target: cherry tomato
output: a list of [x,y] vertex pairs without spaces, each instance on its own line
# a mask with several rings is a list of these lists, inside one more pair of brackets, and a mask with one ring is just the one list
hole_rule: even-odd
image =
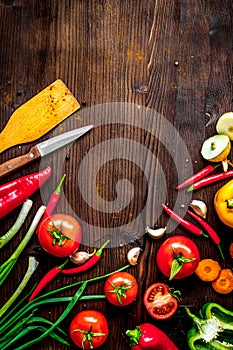
[[114,305],[117,306],[124,306],[128,305],[133,302],[137,295],[138,291],[138,284],[134,276],[129,273],[125,272],[116,272],[109,276],[105,283],[104,290],[105,295],[108,301]]
[[160,320],[164,320],[170,318],[176,311],[178,307],[178,302],[177,298],[180,293],[179,291],[172,291],[165,283],[157,282],[159,283],[152,284],[146,291],[144,295],[144,304],[149,314],[155,319]]
[[38,237],[40,243],[43,249],[50,254],[59,257],[66,257],[74,253],[79,247],[81,241],[82,235],[82,229],[78,221],[73,217],[67,214],[54,214],[45,219],[41,224],[39,228]]
[[156,258],[156,262],[159,269],[163,274],[171,279],[181,279],[189,276],[193,274],[197,267],[200,260],[200,256],[198,248],[194,242],[190,239],[184,236],[179,235],[175,235],[170,237],[159,247]]
[[79,348],[84,349],[94,349],[100,347],[106,340],[108,336],[109,330],[107,321],[104,315],[98,311],[94,310],[85,310],[78,313],[71,322],[70,327],[70,336],[72,340]]

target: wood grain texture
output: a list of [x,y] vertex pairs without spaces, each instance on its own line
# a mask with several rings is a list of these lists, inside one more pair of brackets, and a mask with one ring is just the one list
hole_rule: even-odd
[[[84,236],[81,249],[91,251],[110,237],[112,247],[105,250],[102,260],[95,268],[79,276],[60,276],[47,287],[47,291],[77,281],[106,273],[127,264],[126,255],[131,246],[141,245],[142,251],[138,265],[127,270],[138,278],[139,294],[135,302],[123,310],[114,308],[104,301],[89,301],[77,304],[61,326],[68,332],[70,321],[80,309],[93,308],[103,312],[109,321],[111,336],[101,349],[127,350],[129,345],[124,333],[143,321],[152,322],[166,332],[181,350],[187,350],[186,334],[191,325],[185,311],[187,305],[196,313],[205,301],[214,301],[232,309],[232,295],[222,296],[215,293],[209,284],[201,283],[195,275],[185,280],[169,282],[157,269],[155,262],[156,252],[162,241],[153,241],[144,234],[145,225],[162,227],[168,224],[167,236],[177,233],[191,237],[199,247],[201,256],[217,259],[223,267],[232,268],[232,262],[228,250],[232,237],[231,230],[220,223],[213,209],[213,197],[220,184],[215,184],[192,194],[193,198],[204,200],[208,206],[207,220],[220,234],[226,259],[222,261],[216,248],[211,241],[198,239],[173,223],[161,209],[161,202],[166,201],[183,215],[191,196],[185,191],[177,192],[174,187],[191,173],[199,170],[206,164],[200,154],[201,143],[215,132],[215,123],[220,114],[232,110],[232,22],[233,6],[231,0],[147,0],[115,0],[77,0],[51,1],[1,0],[0,5],[0,131],[4,128],[12,113],[21,105],[58,78],[63,81],[81,104],[81,110],[44,136],[39,141],[68,130],[93,123],[96,127],[72,145],[7,177],[2,183],[36,170],[48,163],[55,170],[46,185],[32,197],[34,204],[23,229],[0,253],[0,263],[6,260],[18,245],[38,208],[43,203],[47,203],[62,174],[67,174],[57,212],[75,213],[84,226]],[[162,281],[182,291],[182,299],[177,313],[171,320],[160,323],[150,318],[145,309],[142,300],[146,288],[155,281]],[[1,290],[1,305],[5,302],[16,288],[26,270],[28,255],[33,254],[41,263],[30,281],[27,291],[58,261],[41,250],[36,235],[25,250],[12,274]],[[28,143],[10,149],[0,154],[0,163],[27,153],[35,143]],[[62,313],[63,305],[43,307],[40,311],[43,316],[53,321]],[[68,349],[51,339],[47,338],[33,349]],[[1,233],[6,232],[16,219],[18,210],[1,220]],[[86,294],[102,294],[104,281],[88,286]],[[76,290],[72,289],[63,294],[68,296]],[[76,349],[72,343],[70,349]]]

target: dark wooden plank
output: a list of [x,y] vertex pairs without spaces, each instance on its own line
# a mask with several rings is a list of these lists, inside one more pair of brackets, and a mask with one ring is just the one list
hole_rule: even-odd
[[[89,123],[95,124],[95,128],[87,135],[72,145],[49,156],[41,164],[36,163],[10,176],[8,180],[38,169],[39,165],[50,164],[55,170],[52,177],[44,188],[33,196],[34,205],[25,226],[29,225],[39,205],[47,202],[62,173],[68,173],[61,200],[56,211],[74,213],[83,222],[84,236],[81,248],[90,251],[111,236],[111,248],[106,250],[101,263],[95,268],[80,276],[69,277],[61,276],[48,286],[47,291],[82,279],[106,273],[125,264],[127,251],[133,246],[140,244],[143,251],[138,265],[129,269],[137,278],[139,283],[139,294],[136,302],[123,310],[114,308],[104,301],[89,301],[77,305],[62,325],[67,332],[72,318],[82,308],[96,308],[107,315],[112,334],[102,349],[130,349],[123,333],[129,328],[146,321],[154,323],[166,332],[182,350],[187,350],[186,334],[191,324],[185,313],[185,306],[190,306],[195,313],[205,301],[216,301],[232,309],[232,295],[222,296],[215,293],[209,285],[202,283],[193,275],[186,280],[168,282],[182,291],[182,298],[178,312],[171,320],[161,323],[153,321],[146,312],[143,303],[144,290],[152,283],[159,280],[168,283],[167,279],[158,271],[155,262],[156,251],[163,240],[153,241],[144,234],[145,225],[164,226],[168,223],[168,218],[161,210],[161,202],[166,201],[183,215],[191,197],[205,200],[208,205],[208,220],[221,235],[227,260],[222,262],[216,249],[211,242],[192,237],[198,246],[202,257],[211,257],[221,262],[222,267],[232,268],[232,262],[228,253],[231,231],[220,223],[213,210],[213,197],[220,184],[214,185],[190,195],[185,191],[177,193],[175,186],[192,172],[200,169],[205,163],[200,155],[201,143],[215,132],[215,124],[218,116],[232,108],[232,4],[231,0],[151,1],[129,0],[123,1],[37,1],[9,0],[0,2],[0,40],[0,128],[2,129],[15,109],[58,77],[66,83],[82,105],[82,109],[40,140]],[[14,270],[14,279],[9,279],[1,290],[1,305],[7,300],[21,279],[26,268],[28,255],[33,253],[40,261],[39,267],[29,284],[28,291],[58,260],[40,250],[37,237],[33,237]],[[2,153],[0,157],[1,162],[27,152],[31,144],[13,148]],[[0,254],[1,263],[14,251],[26,231],[22,231]],[[63,305],[43,308],[41,312],[47,318],[55,320],[64,309]],[[35,349],[67,349],[51,339],[47,339],[35,346]],[[1,221],[2,232],[6,231],[17,217],[17,210]],[[88,286],[87,293],[103,294],[104,281]],[[167,235],[175,233],[190,236],[187,232],[170,221]]]

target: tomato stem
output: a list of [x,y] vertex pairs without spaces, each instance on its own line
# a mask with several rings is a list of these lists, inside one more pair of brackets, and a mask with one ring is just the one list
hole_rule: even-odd
[[122,298],[126,299],[126,291],[132,288],[133,286],[133,284],[131,282],[125,283],[119,286],[116,285],[110,281],[109,282],[113,288],[112,290],[108,290],[107,292],[111,293],[115,293],[117,296],[118,301],[121,305],[122,303]]

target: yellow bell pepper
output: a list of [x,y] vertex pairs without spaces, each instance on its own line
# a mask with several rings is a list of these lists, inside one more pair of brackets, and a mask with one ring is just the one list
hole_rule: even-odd
[[226,225],[233,228],[233,180],[232,180],[228,182],[217,191],[214,198],[214,207],[217,214],[220,220]]

